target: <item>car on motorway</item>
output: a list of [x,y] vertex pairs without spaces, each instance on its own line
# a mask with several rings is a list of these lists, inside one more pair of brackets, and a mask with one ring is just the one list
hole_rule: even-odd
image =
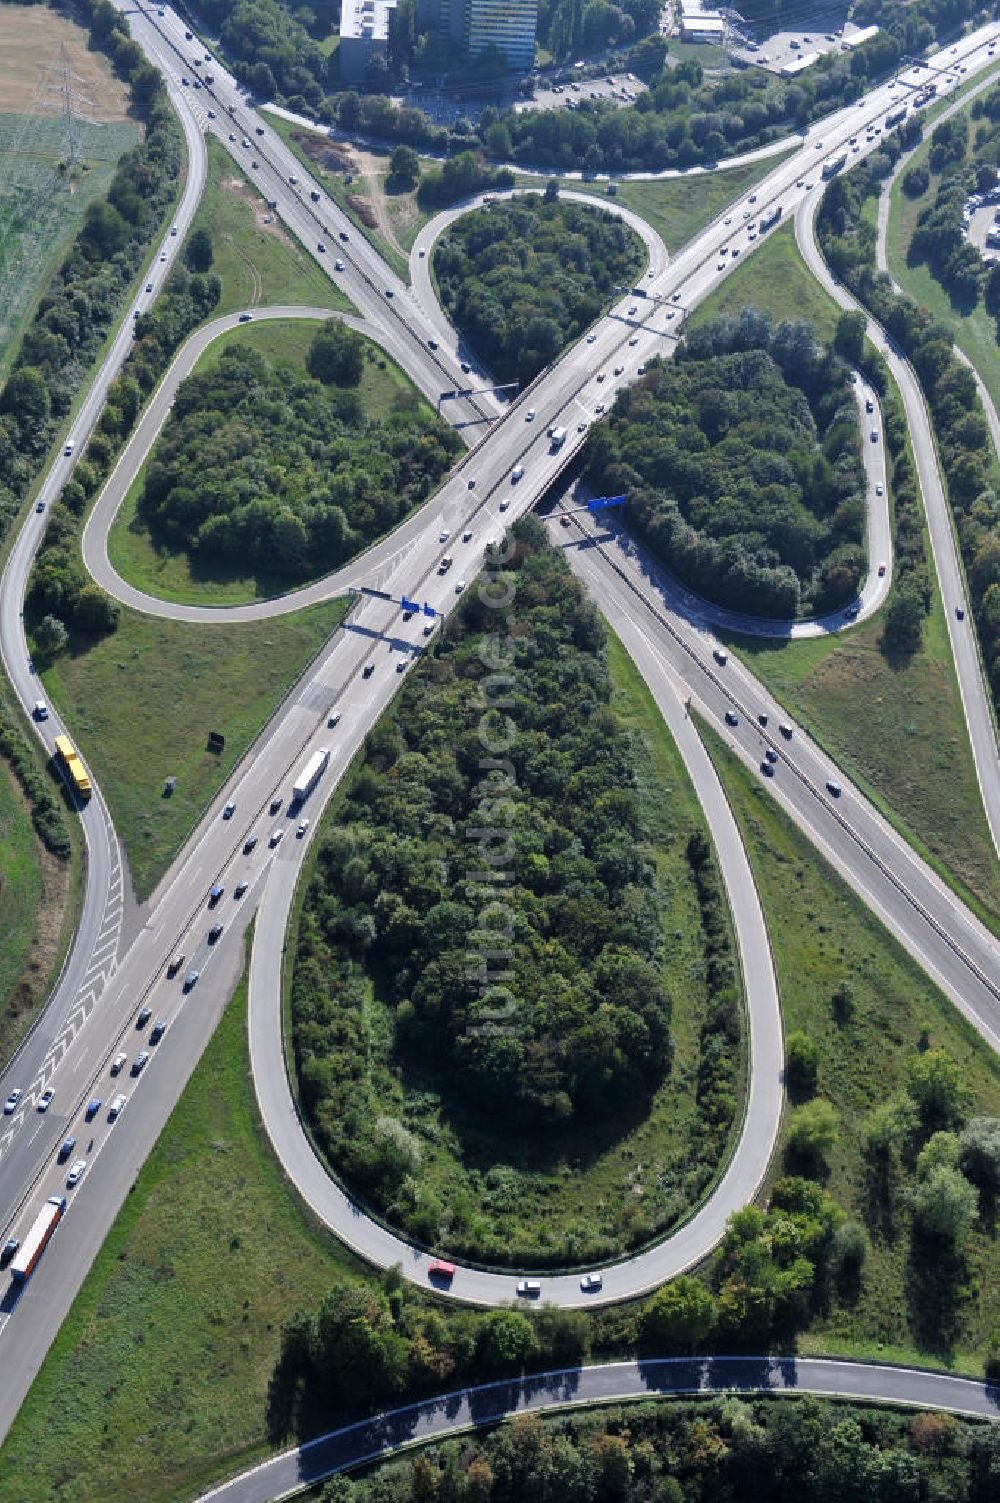
[[252,835],[244,842],[243,849],[243,854],[250,854],[255,848],[258,842],[258,838],[256,835]]
[[560,517],[560,524],[564,527],[569,527],[571,524],[571,520],[568,513],[563,513]]
[[123,1093],[118,1093],[112,1100],[109,1106],[107,1120],[111,1123],[116,1121],[127,1100],[127,1096]]
[[624,365],[618,365],[614,367],[614,373],[613,371],[615,377],[619,376],[623,373],[624,369]]
[[455,584],[454,590],[456,594],[462,593],[466,587],[466,582],[462,579],[458,579]]
[[454,1264],[444,1259],[434,1258],[428,1266],[428,1276],[432,1281],[451,1282],[457,1269]]
[[637,346],[638,342],[638,336],[634,336],[628,340],[629,347],[633,347]]
[[[310,822],[309,818],[304,818],[299,823],[296,830],[297,839],[303,837],[308,830]],[[402,671],[405,667],[405,659],[401,659],[397,666],[397,671]]]
[[792,739],[793,731],[791,726],[785,723],[779,723],[779,730],[781,735],[787,740]]
[[471,366],[468,362],[462,361],[460,364],[460,368],[463,374],[470,374],[471,370]]
[[518,1296],[523,1297],[536,1298],[540,1296],[541,1292],[541,1281],[534,1279],[521,1279],[516,1286],[516,1292]]
[[589,344],[595,343],[597,336],[595,332],[590,332],[586,337],[586,342]]
[[884,493],[884,488],[882,483],[876,483],[875,492],[877,496],[882,496]]
[[208,900],[208,906],[213,909],[224,895],[225,887],[223,884],[215,884],[211,889]]
[[858,618],[860,607],[857,603],[853,603],[845,609],[843,614],[845,620],[852,621]]
[[78,1183],[86,1168],[86,1160],[82,1158],[78,1158],[73,1162],[68,1173],[66,1182],[68,1187],[73,1187]]
[[127,1055],[125,1051],[119,1051],[114,1058],[111,1065],[110,1072],[112,1076],[117,1076],[127,1062]]
[[[349,234],[345,231],[341,231],[339,234],[339,238],[343,243],[347,243],[349,240]],[[310,195],[318,200],[319,196],[318,194]]]
[[216,923],[210,929],[207,936],[209,944],[215,944],[220,937],[223,931],[223,925],[220,923]]
[[836,781],[829,778],[826,782],[826,788],[832,797],[837,798],[841,796],[842,790],[841,785]]
[[385,290],[385,295],[387,299],[392,299],[394,296],[394,292],[392,288],[387,287]]
[[779,759],[777,751],[769,747],[765,751],[765,757],[767,762],[772,765],[777,763]]
[[280,796],[276,796],[271,801],[269,808],[269,813],[273,815],[280,811],[284,799]]
[[75,1148],[77,1140],[75,1136],[68,1136],[63,1141],[58,1151],[57,1158],[57,1162],[61,1163],[66,1161],[70,1156]]
[[225,806],[222,813],[222,818],[225,820],[229,820],[235,812],[235,804],[233,801],[229,801]]
[[529,408],[525,415],[525,421],[529,423],[534,421],[536,414],[534,408]]
[[192,968],[186,975],[183,984],[183,989],[185,993],[190,992],[197,983],[200,973],[198,968]]
[[956,618],[960,621],[964,620],[965,612],[963,606],[956,606]]
[[713,657],[717,664],[724,667],[728,661],[727,653],[723,649],[716,647],[713,651]]
[[189,81],[186,76],[181,76],[181,84],[186,87],[189,87]]
[[473,532],[471,529],[467,529],[463,532],[462,539],[463,543],[468,543],[472,540]]
[[428,637],[432,635],[435,629],[436,622],[433,620],[427,622],[423,625],[422,632],[425,637]]
[[[510,479],[511,483],[515,484],[524,476],[524,465],[518,464],[512,468]],[[502,509],[507,508],[501,503]]]
[[253,313],[241,313],[236,322],[242,324],[248,324],[253,317]]
[[136,1017],[136,1029],[142,1029],[149,1020],[152,1015],[152,1010],[150,1006],[144,1005],[140,1010]]
[[582,1292],[589,1293],[597,1292],[601,1290],[603,1286],[603,1276],[599,1273],[588,1273],[583,1276],[580,1281],[580,1288]]
[[880,578],[885,576],[887,570],[887,566],[885,562],[881,562],[878,566],[877,573]]
[[229,143],[235,143],[236,137],[234,133],[229,133],[228,137]]
[[36,1110],[40,1113],[45,1113],[54,1098],[55,1092],[53,1088],[49,1087],[44,1090],[37,1103]]
[[736,713],[731,710],[727,710],[725,713],[725,720],[728,725],[735,727],[739,725],[739,718]]
[[434,338],[428,338],[427,343],[429,349],[436,351],[439,347],[438,341]]
[[246,879],[241,879],[234,888],[233,893],[234,900],[238,900],[242,898],[248,889],[249,884]]
[[[368,679],[374,674],[374,664],[370,662],[365,664],[362,673],[363,678]],[[282,831],[277,832],[277,840],[272,838],[272,844],[276,844],[281,837]]]
[[16,1109],[18,1103],[23,1093],[22,1088],[14,1088],[5,1100],[3,1111],[5,1115],[11,1115]]
[[75,439],[71,438],[66,441],[64,448],[64,455],[68,456],[73,453],[75,446]]
[[37,501],[35,509],[37,513],[42,513],[45,509],[45,502],[41,499]]
[[153,1045],[157,1044],[165,1034],[167,1027],[167,1022],[163,1019],[158,1019],[151,1030],[149,1037],[149,1043]]
[[438,541],[442,543],[447,541],[450,535],[450,531],[447,529],[442,529],[439,533]]
[[766,727],[768,723],[768,713],[762,712],[757,716],[758,724],[763,727]]
[[89,1101],[85,1111],[85,1121],[89,1122],[92,1121],[99,1111],[102,1103],[101,1098],[95,1097]]
[[47,705],[44,700],[38,700],[34,702],[33,713],[34,720],[43,721],[48,718],[49,712]]
[[870,414],[874,412],[874,404],[872,399],[868,398],[866,401],[866,405],[865,407],[866,413]]
[[476,479],[473,477],[468,480],[467,485],[467,489],[471,490],[475,489],[476,485]]
[[240,144],[242,148],[247,149],[250,147],[250,141],[245,137],[243,137]]
[[603,415],[606,410],[606,405],[602,402],[598,402],[595,406],[594,412],[596,416]]
[[426,249],[423,247],[421,247],[418,252],[419,258],[424,258],[426,255]]
[[178,234],[178,228],[175,224],[171,229],[170,233],[172,237],[176,237]]
[[277,846],[283,838],[284,830],[279,827],[273,830],[269,838],[269,845],[272,849]]
[[878,435],[877,430],[873,428],[870,432],[870,441],[873,443],[877,443],[878,439]]
[[[508,510],[510,505],[510,497],[505,496],[500,499],[498,508],[500,512],[504,512]],[[512,475],[512,482],[513,480],[513,473]]]
[[335,260],[334,264],[336,272],[341,272],[345,271],[345,263],[339,258]]
[[0,1250],[0,1267],[6,1267],[12,1260],[19,1248],[20,1244],[19,1239],[15,1237],[10,1237],[4,1244],[2,1250]]
[[604,382],[606,379],[606,372],[601,372],[597,373],[596,379],[599,384]]

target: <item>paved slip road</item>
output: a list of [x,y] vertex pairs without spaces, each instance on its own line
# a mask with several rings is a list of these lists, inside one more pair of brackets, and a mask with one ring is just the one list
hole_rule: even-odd
[[[815,239],[816,200],[801,204],[795,219],[797,243],[809,269],[841,308],[861,311],[866,315],[868,336],[883,356],[900,390],[910,435],[937,576],[982,799],[995,848],[1000,852],[1000,766],[993,709],[967,601],[964,576],[926,404],[913,368],[879,325],[845,287],[832,276]],[[966,613],[962,621],[956,616],[959,607]]]
[[[292,775],[306,749],[331,733],[323,723],[330,706],[344,702],[348,710],[338,730],[359,738],[383,710],[398,681],[392,667],[410,662],[423,644],[416,622],[407,627],[385,602],[366,602],[319,656],[206,815],[149,906],[145,925],[60,1068],[59,1099],[69,1104],[63,1123],[44,1118],[35,1135],[34,1180],[11,1188],[3,1178],[8,1160],[0,1156],[0,1196],[22,1216],[64,1183],[51,1161],[54,1142],[68,1124],[78,1125],[88,1094],[110,1095],[108,1063],[117,1047],[139,1047],[134,1010],[146,997],[170,1026],[143,1073],[128,1083],[123,1133],[101,1115],[94,1121],[94,1156],[60,1229],[19,1302],[8,1295],[0,1308],[0,1348],[6,1381],[0,1399],[0,1433],[5,1432],[109,1225],[212,1031],[241,961],[243,929],[268,882],[288,883],[300,854],[286,807],[277,821],[266,814],[273,793],[287,794]],[[479,425],[492,413],[505,415],[424,511],[425,532],[406,558],[388,565],[386,579],[402,581],[442,605],[461,569],[470,580],[480,567],[484,541],[509,502],[509,519],[527,509],[563,466],[597,406],[647,353],[672,339],[689,291],[692,302],[717,281],[716,259],[737,235],[752,244],[751,221],[777,199],[788,209],[816,178],[813,151],[829,151],[840,135],[882,114],[903,86],[876,89],[858,112],[842,110],[758,188],[759,208],[733,209],[747,217],[734,230],[722,215],[653,282],[641,313],[625,300],[581,344],[510,408],[473,395],[455,406],[459,422]],[[888,884],[899,913],[873,902],[934,976],[951,967],[964,1004],[987,1035],[992,1023],[974,990],[998,973],[995,945],[918,863],[913,867],[922,891],[905,895],[888,877],[884,858],[868,849],[865,856]],[[418,306],[412,298],[384,296],[390,285],[373,252],[349,239],[350,294],[371,320],[394,319],[404,340],[423,352]],[[320,214],[336,227],[336,206],[302,201],[307,182],[290,196],[283,169],[301,175],[301,167],[262,126],[265,144],[257,146],[260,180],[293,231],[310,235]],[[845,841],[843,862],[864,889],[859,829],[868,807],[847,787],[841,806],[814,810],[812,824],[831,819]],[[222,877],[228,889],[224,934],[216,946],[208,943],[204,893]],[[189,999],[162,974],[166,961],[181,945],[202,974]],[[722,698],[733,693],[713,675],[708,634],[679,650]],[[441,520],[452,525],[455,573],[442,579],[436,567],[442,549],[435,536]],[[550,421],[578,417],[564,451],[552,454],[542,434]],[[257,139],[254,118],[224,75],[243,139]],[[962,44],[969,68],[985,64],[986,29]],[[804,799],[820,797],[811,773],[788,778]],[[232,884],[242,875],[251,883],[245,900],[233,907]],[[733,679],[742,697],[757,692],[750,677],[734,669]],[[529,485],[511,486],[510,468],[523,459]],[[131,20],[138,36],[160,25],[144,15]],[[332,776],[313,796],[315,815],[334,784]],[[233,821],[221,822],[221,806],[229,796],[237,801]],[[945,903],[935,929],[926,904]],[[473,534],[468,543],[454,540],[463,520]],[[439,361],[443,380],[455,380],[446,356]],[[244,854],[243,843],[251,832],[259,837],[254,851]],[[286,835],[280,846],[266,840],[272,827]],[[807,771],[815,753],[799,737]],[[538,423],[526,423],[527,403],[537,406]],[[976,958],[988,946],[986,980]],[[163,65],[156,40],[146,50]],[[369,680],[359,670],[370,661],[375,669]],[[621,376],[610,374],[615,357],[622,363]],[[930,951],[919,924],[929,925]],[[167,27],[182,24],[168,11]]]
[[977,1380],[917,1369],[813,1358],[698,1356],[587,1366],[475,1386],[395,1409],[343,1427],[264,1462],[204,1494],[198,1503],[270,1503],[322,1482],[327,1477],[391,1455],[402,1448],[447,1438],[455,1433],[500,1422],[518,1414],[626,1401],[709,1394],[795,1394],[933,1409],[994,1421],[998,1418],[998,1391]]

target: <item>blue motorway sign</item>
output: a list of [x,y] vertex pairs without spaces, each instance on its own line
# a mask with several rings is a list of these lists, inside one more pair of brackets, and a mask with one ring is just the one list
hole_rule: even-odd
[[613,497],[595,498],[587,503],[587,509],[592,512],[609,507],[623,505],[626,501],[627,497],[623,494]]

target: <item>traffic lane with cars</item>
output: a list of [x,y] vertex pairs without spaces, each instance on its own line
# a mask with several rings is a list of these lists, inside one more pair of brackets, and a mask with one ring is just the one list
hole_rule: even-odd
[[[566,548],[571,567],[583,571],[600,607],[613,623],[621,612],[634,612],[637,599],[656,627],[665,667],[746,763],[762,780],[812,841],[972,1023],[990,1045],[1000,1052],[1000,1009],[995,988],[1000,977],[1000,944],[924,863],[732,653],[699,626],[669,612],[668,602],[659,592],[655,568],[635,542],[611,531],[600,532],[583,519],[579,524],[580,542]],[[772,775],[762,771],[768,747],[778,754]],[[739,727],[726,726],[726,711],[737,714]],[[973,971],[955,951],[955,944],[973,961]],[[842,789],[838,796],[829,791],[831,781]],[[782,723],[792,730],[789,738],[780,733]]]

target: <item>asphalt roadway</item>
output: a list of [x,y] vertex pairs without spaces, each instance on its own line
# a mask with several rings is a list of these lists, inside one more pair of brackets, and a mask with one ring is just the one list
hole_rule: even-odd
[[697,1395],[812,1395],[823,1398],[939,1410],[966,1417],[996,1421],[1000,1412],[998,1390],[979,1381],[918,1369],[813,1358],[698,1356],[579,1367],[475,1386],[377,1414],[279,1454],[202,1495],[198,1503],[271,1503],[318,1484],[333,1474],[387,1457],[398,1451],[508,1420],[519,1414],[566,1410],[578,1407]]
[[[329,733],[323,722],[330,706],[343,702],[347,711],[338,730],[345,740],[363,736],[395,691],[394,664],[410,664],[423,642],[414,627],[405,633],[394,607],[367,600],[324,650],[211,808],[149,906],[145,927],[116,970],[62,1068],[58,1100],[62,1123],[54,1114],[37,1120],[34,1179],[11,1185],[4,1177],[16,1154],[0,1159],[3,1200],[26,1216],[44,1196],[62,1189],[62,1179],[51,1160],[56,1141],[96,1088],[109,1095],[108,1062],[117,1048],[138,1046],[134,1009],[147,998],[168,1024],[167,1037],[129,1089],[122,1132],[100,1115],[95,1121],[93,1158],[57,1236],[18,1302],[9,1295],[1,1314],[18,1341],[3,1341],[6,1386],[0,1406],[0,1425],[4,1431],[131,1183],[205,1044],[241,964],[243,930],[266,882],[293,882],[299,847],[285,805],[280,826],[287,840],[272,847],[265,838],[276,823],[265,815],[271,794],[287,791],[300,758]],[[615,388],[597,381],[606,364],[621,356],[622,367],[673,337],[668,314],[689,286],[694,299],[718,280],[712,266],[731,233],[721,218],[675,259],[639,316],[620,306],[599,326],[592,351],[584,341],[512,408],[492,407],[506,415],[424,512],[425,536],[388,575],[440,605],[453,596],[452,580],[477,573],[485,540],[509,496],[511,517],[526,509],[557,474],[569,453],[537,453],[535,434],[565,410],[583,413],[571,436],[597,412],[594,403]],[[418,305],[408,292],[388,300],[377,256],[350,238],[351,295],[369,318],[397,319],[404,335],[419,348]],[[984,939],[946,891],[924,872],[932,899],[944,903],[945,930],[930,928],[941,953],[927,962],[933,973],[954,962],[967,988],[970,954]],[[760,214],[778,194],[790,205],[810,151],[831,150],[833,122],[845,133],[863,117],[843,110],[816,136],[759,188]],[[289,204],[279,147],[266,136],[261,183],[290,225],[310,234],[317,215],[296,193]],[[243,875],[251,885],[246,901],[236,907],[227,895],[224,934],[215,946],[208,944],[204,896],[213,880],[233,882]],[[863,800],[846,787],[843,804],[828,813],[846,839],[843,859],[850,868],[858,862],[856,823]],[[436,524],[442,516],[454,535],[464,519],[473,534],[468,544],[453,544],[458,560],[451,576],[440,576]],[[185,1003],[178,981],[167,983],[162,968],[181,944],[202,975]],[[908,925],[922,903],[910,893],[892,926],[919,958],[923,941]],[[455,409],[461,422],[481,423],[490,412],[488,399],[472,397]],[[510,466],[531,448],[531,486],[511,487]],[[863,104],[864,119],[890,105],[894,91],[888,84]],[[985,31],[964,43],[969,66],[984,65]],[[702,634],[696,671],[711,676],[709,644]],[[314,796],[314,815],[334,785],[332,773]],[[221,804],[232,796],[238,805],[233,821],[221,822]],[[743,695],[755,692],[751,679],[731,674]],[[538,426],[525,423],[528,400],[537,405]],[[242,854],[249,833],[262,837],[252,853]],[[638,353],[627,357],[628,338],[638,330]],[[138,35],[149,28],[149,17],[132,17]],[[335,209],[321,204],[319,211],[336,223]],[[986,962],[997,975],[995,943]],[[441,373],[452,378],[444,351]],[[291,171],[301,175],[301,165],[291,157]],[[468,478],[480,483],[470,498]],[[371,660],[371,679],[360,671]]]

